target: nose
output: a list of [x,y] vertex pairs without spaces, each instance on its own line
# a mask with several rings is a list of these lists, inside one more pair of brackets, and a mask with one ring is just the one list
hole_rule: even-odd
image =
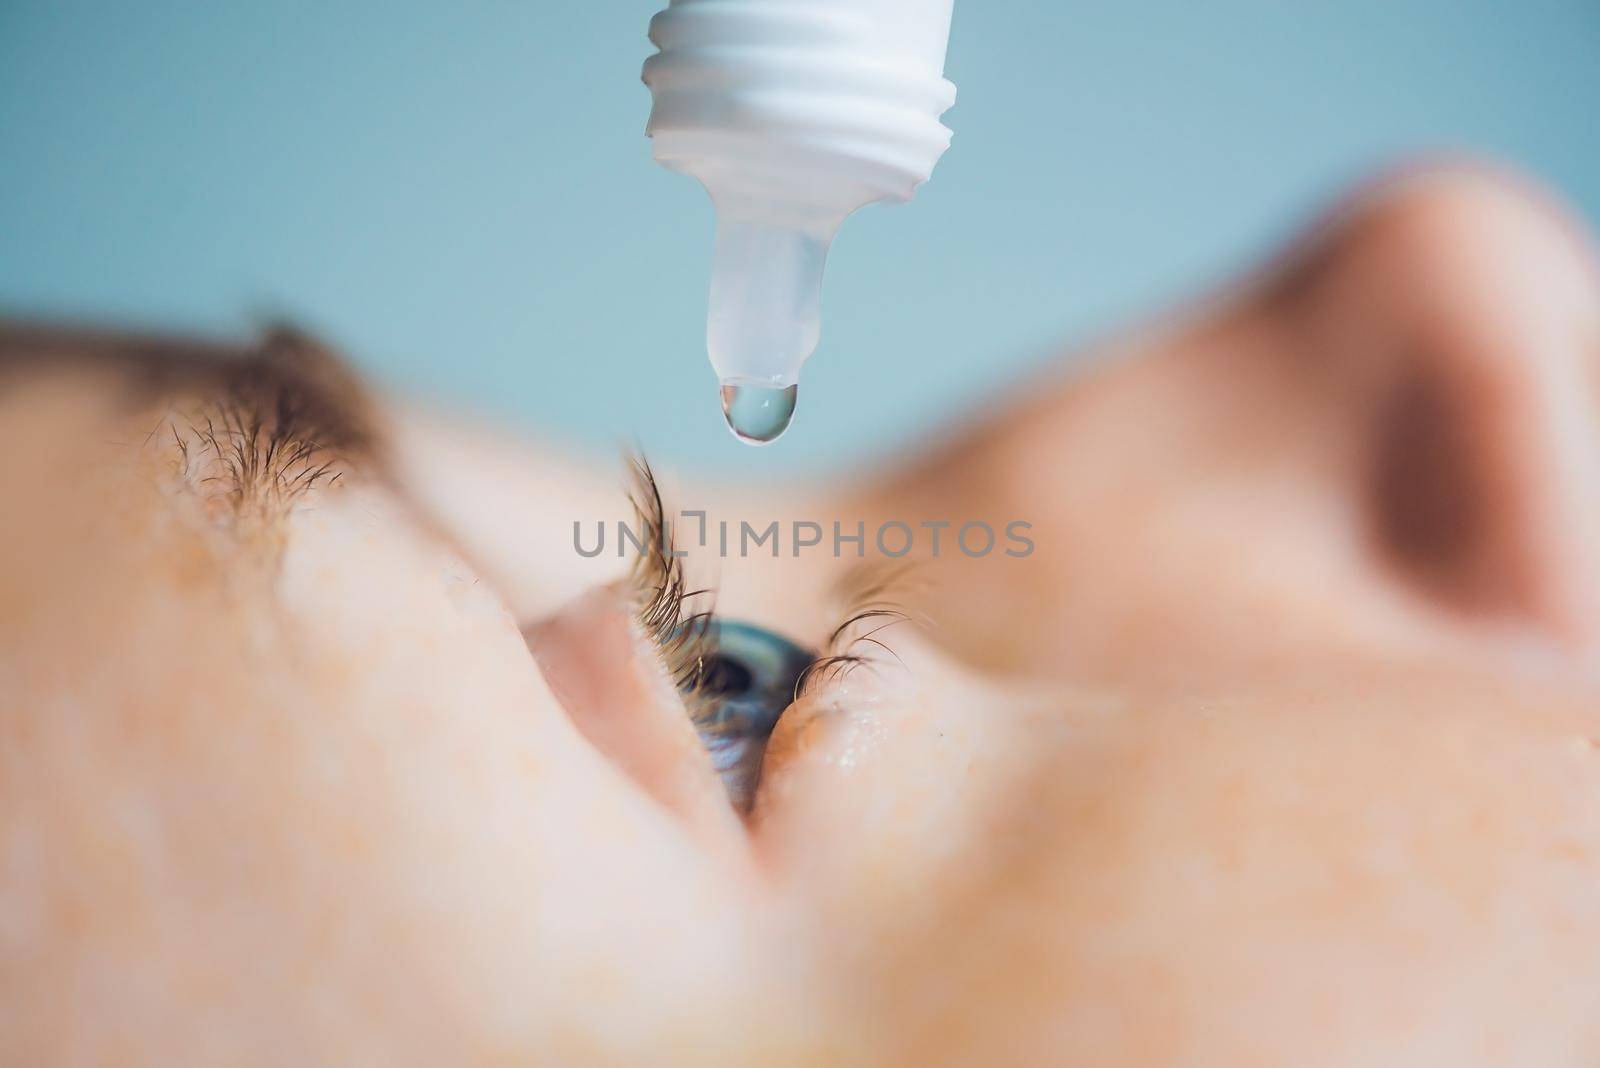
[[1549,195],[1525,179],[1478,166],[1418,170],[1381,184],[1357,200],[1287,274],[1281,298],[1304,327],[1328,384],[1345,395],[1362,439],[1362,486],[1372,545],[1394,571],[1451,612],[1521,618],[1569,645],[1600,652],[1600,338],[1600,278],[1584,231]]

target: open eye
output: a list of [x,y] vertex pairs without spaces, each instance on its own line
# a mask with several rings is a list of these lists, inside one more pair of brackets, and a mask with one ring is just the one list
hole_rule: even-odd
[[705,623],[708,652],[694,681],[683,688],[695,707],[694,724],[736,809],[747,812],[753,801],[766,744],[783,711],[794,700],[797,684],[815,658],[813,654],[777,634],[749,624],[711,619]]

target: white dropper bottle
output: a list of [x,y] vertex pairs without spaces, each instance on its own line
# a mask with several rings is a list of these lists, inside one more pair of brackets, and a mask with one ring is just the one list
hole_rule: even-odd
[[729,428],[747,444],[767,444],[783,433],[794,411],[800,367],[818,345],[822,272],[838,224],[857,208],[879,200],[908,200],[948,146],[951,135],[938,118],[954,102],[955,87],[942,76],[954,0],[674,0],[650,22],[650,38],[660,51],[644,64],[643,79],[654,95],[648,128],[657,162],[699,179],[714,201],[717,233],[707,324],[707,343]]

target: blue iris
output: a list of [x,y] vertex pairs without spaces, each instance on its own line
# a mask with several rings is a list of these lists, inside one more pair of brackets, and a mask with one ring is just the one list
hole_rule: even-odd
[[752,803],[767,742],[782,712],[793,701],[797,683],[815,656],[777,634],[748,624],[715,620],[707,624],[708,645],[716,651],[707,658],[697,686],[702,711],[695,724],[736,810],[748,811]]

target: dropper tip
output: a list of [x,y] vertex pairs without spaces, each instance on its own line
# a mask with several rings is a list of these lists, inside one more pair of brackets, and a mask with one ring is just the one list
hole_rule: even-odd
[[722,410],[728,427],[735,437],[747,445],[760,446],[773,443],[786,431],[792,420],[796,404],[798,384],[783,387],[735,380],[725,380],[720,389]]

